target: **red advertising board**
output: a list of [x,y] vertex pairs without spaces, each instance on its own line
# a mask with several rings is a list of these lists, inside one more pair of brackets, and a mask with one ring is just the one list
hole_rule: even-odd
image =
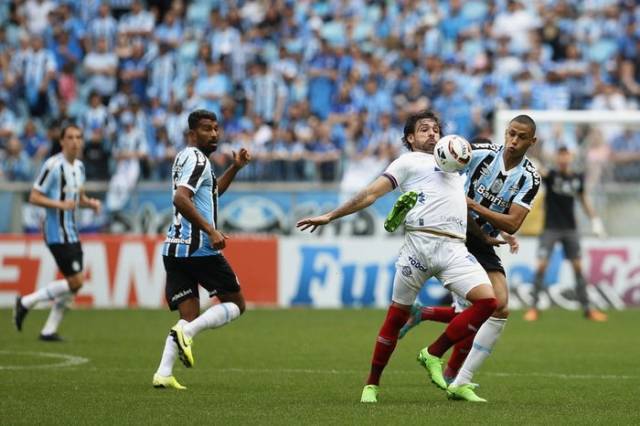
[[[164,305],[165,274],[161,258],[162,238],[139,236],[90,235],[82,238],[86,278],[85,285],[75,300],[76,305],[95,307],[160,307]],[[39,236],[3,235],[0,239],[0,306],[11,306],[16,295],[32,292],[36,288],[40,288],[60,276],[54,261],[47,247]],[[231,264],[239,278],[246,299],[250,304],[273,305],[277,304],[278,261],[277,239],[270,237],[231,236],[223,253]]]

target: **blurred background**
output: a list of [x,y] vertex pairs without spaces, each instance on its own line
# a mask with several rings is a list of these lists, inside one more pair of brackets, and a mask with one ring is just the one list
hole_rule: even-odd
[[[227,254],[253,304],[277,306],[383,306],[388,303],[401,232],[387,235],[381,225],[397,194],[390,194],[368,209],[310,236],[294,230],[297,219],[331,209],[375,178],[404,149],[399,139],[408,113],[429,107],[444,119],[443,133],[488,137],[501,144],[506,121],[525,109],[538,121],[538,143],[529,155],[542,168],[552,167],[559,146],[572,150],[576,169],[585,173],[588,193],[604,222],[608,238],[594,239],[580,210],[579,223],[583,233],[585,273],[592,301],[602,309],[640,305],[640,114],[637,110],[640,93],[640,8],[635,1],[594,0],[396,1],[362,0],[343,1],[101,0],[19,0],[0,4],[0,305],[11,305],[18,291],[26,293],[56,277],[56,267],[39,235],[43,211],[25,203],[32,182],[43,161],[57,151],[61,127],[70,120],[83,127],[87,191],[102,199],[107,209],[99,216],[80,211],[88,280],[76,303],[88,306],[162,306],[164,275],[158,249],[171,218],[170,168],[174,157],[185,145],[186,116],[195,108],[206,108],[217,113],[222,131],[219,151],[210,157],[217,173],[222,173],[239,147],[247,147],[254,157],[220,201],[219,225],[233,236]],[[528,303],[538,236],[543,226],[542,193],[521,232],[523,250],[515,256],[504,253],[515,309]],[[547,273],[548,292],[541,305],[576,308],[571,271],[558,248]],[[446,301],[446,292],[433,280],[420,293],[422,303]],[[117,172],[122,149],[135,146],[134,171],[125,176]]]

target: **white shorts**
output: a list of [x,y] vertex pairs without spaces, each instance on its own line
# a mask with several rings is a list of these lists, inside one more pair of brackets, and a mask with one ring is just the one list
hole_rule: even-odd
[[396,271],[394,279],[392,301],[404,305],[412,305],[425,282],[433,276],[439,280],[445,288],[463,298],[473,288],[482,284],[491,284],[488,275],[477,261],[474,256],[469,253],[463,241],[445,237],[440,237],[423,232],[415,231],[405,234],[405,243],[401,249],[396,265]]

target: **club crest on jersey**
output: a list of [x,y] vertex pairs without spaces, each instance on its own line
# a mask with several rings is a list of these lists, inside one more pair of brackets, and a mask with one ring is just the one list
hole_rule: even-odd
[[498,193],[501,189],[504,183],[504,180],[500,178],[497,178],[492,184],[490,188],[490,192],[494,193]]
[[402,266],[401,273],[406,277],[408,277],[412,275],[412,271],[410,266],[404,265],[406,266]]

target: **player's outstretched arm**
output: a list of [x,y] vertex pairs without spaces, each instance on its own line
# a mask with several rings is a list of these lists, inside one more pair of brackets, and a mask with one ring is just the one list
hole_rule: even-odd
[[233,160],[232,164],[229,166],[218,180],[218,194],[221,195],[226,191],[238,172],[251,161],[251,156],[248,150],[242,147],[238,153],[234,151],[232,152]]
[[469,209],[473,210],[489,222],[495,227],[510,234],[513,234],[517,232],[529,212],[527,208],[517,204],[512,204],[507,213],[500,213],[493,211],[477,202],[467,197],[467,205]]
[[62,201],[49,198],[43,193],[34,188],[32,188],[29,198],[29,203],[42,207],[58,209],[63,210],[73,210],[76,206],[76,202],[71,199]]
[[296,227],[303,231],[311,228],[310,232],[314,232],[318,226],[325,225],[330,222],[341,217],[354,213],[371,205],[379,198],[385,194],[393,190],[393,187],[390,180],[384,176],[380,176],[364,189],[349,200],[337,208],[329,212],[319,216],[302,219],[296,223]]

